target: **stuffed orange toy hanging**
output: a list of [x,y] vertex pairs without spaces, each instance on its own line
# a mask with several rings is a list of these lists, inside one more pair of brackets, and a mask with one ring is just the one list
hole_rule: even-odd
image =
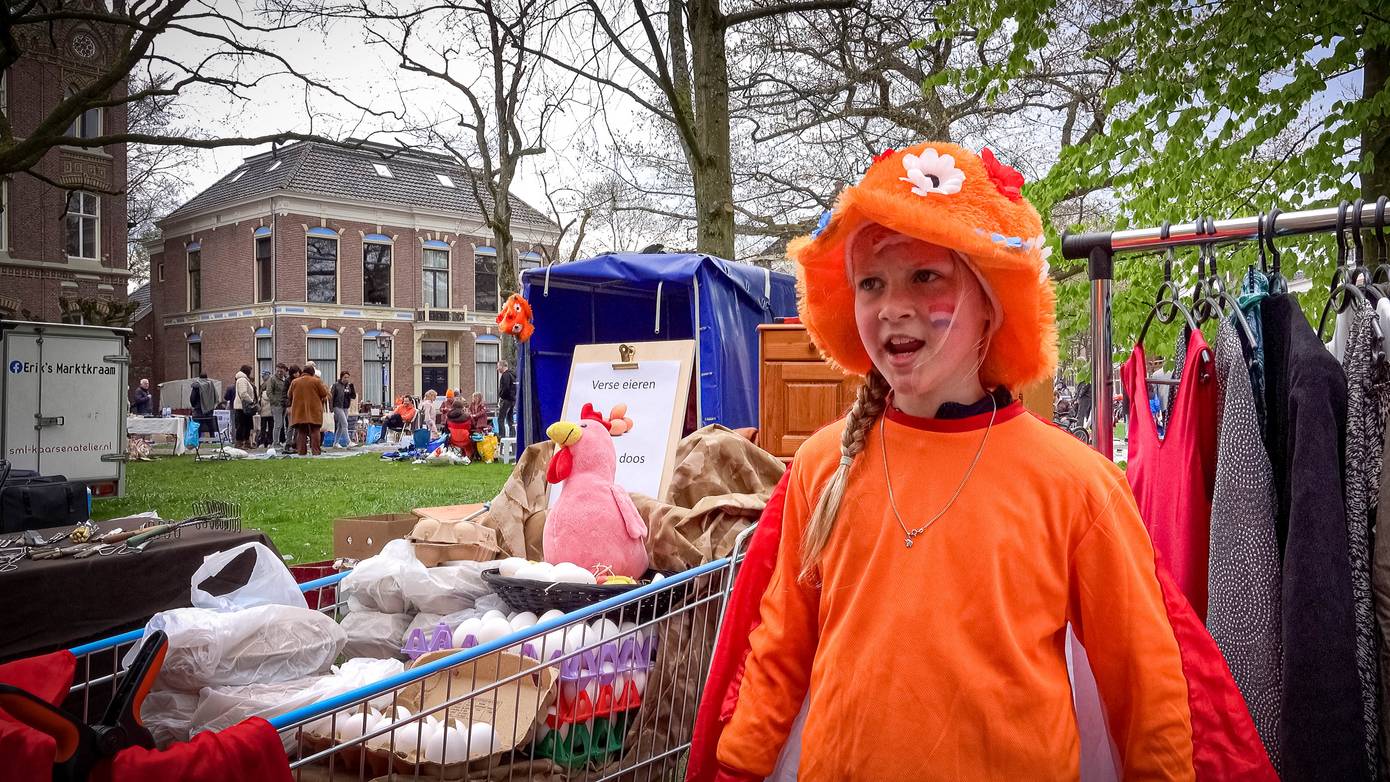
[[525,298],[518,293],[513,293],[506,301],[501,311],[496,318],[500,333],[515,336],[519,342],[527,342],[534,332],[533,316],[531,307]]
[[800,318],[823,355],[847,373],[865,375],[873,365],[860,339],[853,314],[854,292],[848,273],[847,249],[851,238],[869,224],[878,224],[902,234],[956,251],[965,256],[989,288],[1003,317],[992,337],[979,377],[986,387],[1002,386],[1015,390],[1053,376],[1057,360],[1055,296],[1048,274],[1046,243],[1038,213],[1020,194],[1024,179],[1019,172],[999,162],[988,148],[980,155],[953,143],[929,142],[877,155],[859,183],[841,192],[834,211],[823,218],[815,233],[790,242],[787,255],[797,263]]

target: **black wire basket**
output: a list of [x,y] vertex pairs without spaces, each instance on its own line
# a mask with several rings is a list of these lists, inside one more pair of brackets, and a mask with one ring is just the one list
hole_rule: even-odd
[[[482,571],[482,578],[514,611],[534,613],[538,616],[553,609],[569,613],[627,593],[649,583],[658,571],[648,571],[639,584],[595,585],[540,581],[502,576],[497,568]],[[669,613],[672,603],[684,598],[689,582],[661,590],[631,605],[623,606],[621,616],[615,621],[645,621]]]

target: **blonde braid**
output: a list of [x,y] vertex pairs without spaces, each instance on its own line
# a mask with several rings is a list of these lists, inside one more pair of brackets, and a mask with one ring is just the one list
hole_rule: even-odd
[[803,535],[801,581],[811,583],[820,561],[821,555],[831,535],[847,484],[849,472],[854,459],[863,449],[872,425],[884,412],[890,387],[881,374],[875,368],[868,373],[864,384],[859,388],[856,399],[847,416],[841,440],[841,459],[838,467],[821,493]]

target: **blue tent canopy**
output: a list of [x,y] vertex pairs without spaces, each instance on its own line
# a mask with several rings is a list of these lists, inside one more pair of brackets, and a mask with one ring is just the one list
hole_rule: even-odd
[[622,253],[524,271],[521,290],[533,309],[536,331],[519,352],[520,399],[517,413],[519,449],[544,437],[545,426],[560,418],[575,345],[666,340],[697,340],[695,370],[698,380],[692,388],[698,403],[699,426],[718,423],[731,427],[757,426],[759,369],[756,326],[796,314],[795,280],[791,275],[701,254],[638,254]]

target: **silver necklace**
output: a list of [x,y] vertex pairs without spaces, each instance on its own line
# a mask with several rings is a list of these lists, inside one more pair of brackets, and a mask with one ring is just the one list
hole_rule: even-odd
[[989,422],[976,453],[962,480],[945,506],[920,527],[910,530],[903,520],[895,501],[887,455],[885,431],[886,414],[880,417],[880,442],[885,471],[885,480],[891,509],[905,536],[904,541],[905,547],[909,549],[913,547],[915,538],[921,535],[950,509],[958,498],[979,462],[989,435],[996,418],[998,410],[997,402],[991,392],[990,396],[993,408]]

